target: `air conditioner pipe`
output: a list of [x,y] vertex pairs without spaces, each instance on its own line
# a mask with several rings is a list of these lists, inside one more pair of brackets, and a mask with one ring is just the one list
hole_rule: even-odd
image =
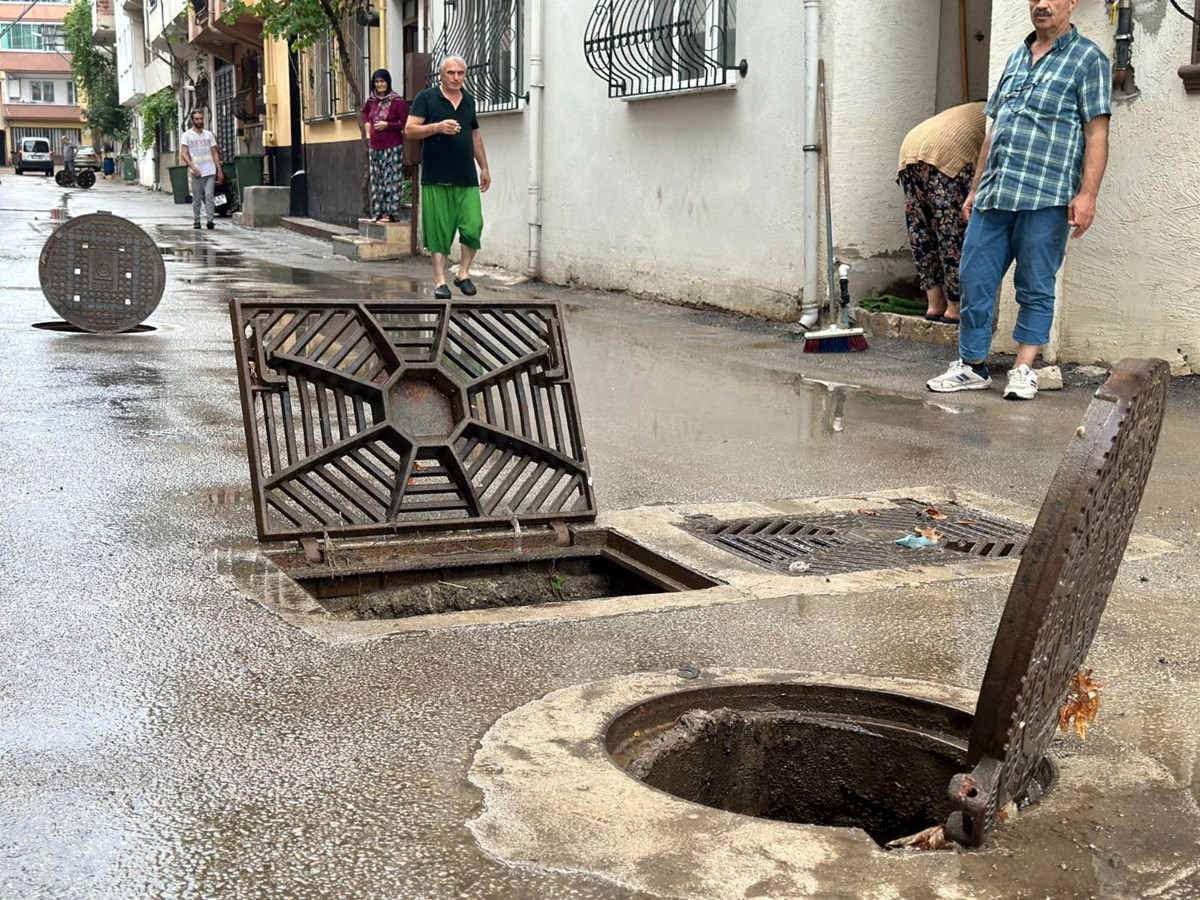
[[1117,26],[1115,60],[1112,75],[1114,89],[1126,95],[1132,95],[1137,93],[1134,80],[1134,68],[1132,64],[1132,45],[1133,41],[1132,24],[1132,0],[1118,0],[1116,5],[1117,13]]
[[807,329],[814,327],[819,320],[820,308],[818,297],[818,244],[820,231],[818,221],[818,194],[820,137],[818,129],[817,89],[820,52],[819,30],[820,24],[820,0],[804,0],[804,54],[805,76],[804,103],[804,146],[803,192],[804,214],[803,259],[804,277],[800,325]]

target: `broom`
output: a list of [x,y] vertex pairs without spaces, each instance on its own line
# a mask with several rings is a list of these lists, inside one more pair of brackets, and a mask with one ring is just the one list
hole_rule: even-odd
[[829,310],[833,324],[823,330],[807,332],[802,352],[811,353],[833,353],[867,350],[868,344],[863,329],[849,327],[848,316],[849,294],[848,286],[849,266],[842,264],[839,269],[841,292],[841,325],[837,324],[837,313],[838,305],[834,297],[834,268],[829,157],[829,143],[824,61],[818,60],[818,93],[821,116],[822,136],[822,157],[825,197],[827,280],[829,291]]

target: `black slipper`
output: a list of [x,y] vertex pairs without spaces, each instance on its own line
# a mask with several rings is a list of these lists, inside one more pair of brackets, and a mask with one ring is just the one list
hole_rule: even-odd
[[943,318],[940,314],[932,314],[926,313],[924,316],[924,320],[932,322],[942,322]]
[[477,294],[477,290],[470,278],[462,279],[454,279],[454,284],[461,292],[464,296],[473,296]]
[[949,318],[942,316],[939,320],[944,324],[955,326],[959,325],[961,319],[955,318]]
[[438,299],[451,299],[452,295],[448,285],[443,284],[436,287],[434,293],[434,297]]

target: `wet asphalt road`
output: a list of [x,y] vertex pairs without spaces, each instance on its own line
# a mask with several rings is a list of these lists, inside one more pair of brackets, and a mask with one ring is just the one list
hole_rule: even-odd
[[[47,180],[3,173],[0,191],[0,403],[0,897],[628,897],[640,895],[587,876],[512,869],[482,854],[465,826],[482,800],[465,776],[478,740],[501,714],[560,687],[635,671],[727,665],[850,672],[978,686],[1007,585],[995,579],[925,592],[903,591],[853,598],[770,601],[514,627],[457,629],[332,648],[288,627],[217,574],[215,560],[228,547],[253,543],[253,518],[227,306],[230,297],[388,298],[430,290],[423,262],[358,265],[331,255],[325,242],[275,230],[192,232],[189,211],[165,197],[111,183],[67,195]],[[938,349],[876,341],[868,354],[803,356],[782,326],[484,276],[482,297],[550,297],[564,301],[585,432],[600,506],[839,495],[933,483],[968,488],[1036,507],[1091,394],[1083,387],[1007,405],[997,393],[934,398],[920,384],[947,361]],[[1200,577],[1191,549],[1200,530],[1195,453],[1200,431],[1195,387],[1179,382],[1138,528],[1179,545],[1179,552],[1124,567],[1091,659],[1110,686],[1104,714],[1085,748],[1107,759],[1149,759],[1170,773],[1188,810],[1176,855],[1196,846],[1195,813],[1200,791],[1200,636],[1194,611]],[[58,333],[30,327],[56,318],[38,287],[37,256],[49,232],[49,209],[65,199],[74,215],[105,208],[139,223],[165,252],[169,287],[146,335],[106,336]],[[1153,884],[1167,897],[1200,896],[1197,871],[1156,883],[1144,873],[1156,866],[1090,836],[1055,881],[1015,832],[1009,845],[965,859],[952,881],[930,885],[930,896],[1122,896]],[[835,392],[826,382],[846,384],[841,430],[833,429]],[[829,896],[855,896],[853,873],[827,884]]]

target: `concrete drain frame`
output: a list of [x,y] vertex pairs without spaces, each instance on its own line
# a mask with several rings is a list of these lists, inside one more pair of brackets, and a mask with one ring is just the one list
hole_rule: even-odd
[[[826,828],[852,828],[867,834],[881,846],[932,828],[959,845],[978,848],[1004,819],[1047,793],[1055,770],[1048,756],[1073,679],[1085,661],[1125,552],[1153,461],[1165,410],[1169,374],[1162,360],[1124,360],[1095,395],[1049,487],[1015,577],[990,653],[978,701],[969,714],[900,692],[854,689],[824,683],[695,688],[640,699],[609,717],[599,737],[610,759],[646,784],[686,800],[730,812]],[[833,535],[800,523],[799,533],[825,541]],[[508,758],[530,759],[528,749],[508,747]],[[559,736],[566,747],[579,744]]]
[[[737,897],[854,898],[1077,896],[1172,896],[1161,891],[1194,871],[1193,836],[1200,828],[1200,813],[1170,769],[1160,761],[1121,752],[1098,755],[1091,746],[1057,760],[1054,789],[1003,825],[1004,847],[996,851],[917,853],[884,850],[860,827],[802,824],[758,817],[692,802],[641,782],[625,771],[622,747],[639,720],[664,722],[691,697],[707,693],[750,704],[773,696],[820,718],[834,719],[847,702],[873,704],[871,719],[888,719],[904,708],[925,726],[935,726],[962,747],[978,695],[965,688],[910,679],[782,670],[711,668],[684,682],[678,672],[642,672],[563,688],[506,713],[482,736],[468,779],[482,794],[482,809],[466,824],[484,852],[503,863],[532,871],[588,876],[654,896],[700,900]],[[1116,858],[1143,861],[1131,871],[1124,863],[1109,874],[1084,851],[1083,866],[1097,865],[1094,879],[1079,875],[1080,850],[1090,839],[1113,848]],[[1105,892],[1104,884],[1135,885],[1129,892]]]
[[[243,544],[217,553],[217,573],[232,580],[239,590],[291,625],[323,641],[336,644],[374,640],[392,635],[465,627],[584,619],[804,596],[833,598],[864,592],[902,590],[965,579],[1012,577],[1019,559],[971,557],[950,550],[933,565],[934,551],[913,551],[909,566],[819,576],[771,571],[710,544],[680,526],[690,518],[705,516],[721,520],[754,520],[775,517],[835,515],[917,499],[932,506],[954,502],[1025,527],[1032,526],[1037,511],[989,495],[927,486],[837,498],[802,498],[781,501],[652,506],[600,513],[593,525],[573,527],[577,548],[559,548],[554,530],[462,535],[410,537],[400,554],[392,541],[323,541],[314,561],[297,544]],[[388,574],[457,567],[479,561],[480,552],[494,556],[488,565],[514,561],[522,553],[533,559],[603,555],[605,543],[614,557],[635,559],[635,568],[662,563],[660,575],[640,575],[650,580],[670,578],[678,587],[661,584],[658,590],[601,599],[555,600],[536,604],[421,612],[400,618],[361,618],[337,611],[336,589],[321,599],[311,580],[326,576],[332,584],[358,578],[387,580]],[[1129,559],[1142,559],[1175,551],[1174,544],[1144,535],[1133,535],[1127,554]]]

